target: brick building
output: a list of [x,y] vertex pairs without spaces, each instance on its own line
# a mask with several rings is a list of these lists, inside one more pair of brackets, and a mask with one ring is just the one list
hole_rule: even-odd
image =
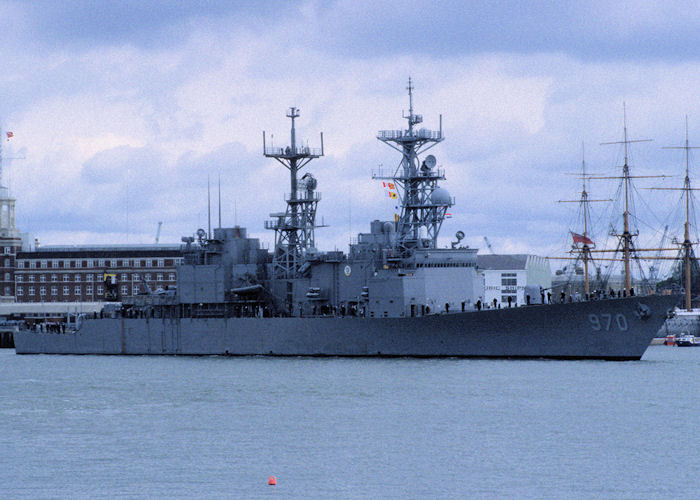
[[[18,251],[15,256],[14,281],[14,294],[17,302],[92,302],[108,300],[120,300],[127,296],[146,293],[148,288],[154,291],[176,286],[176,267],[182,260],[181,245],[155,245],[58,246],[47,246],[28,251]],[[117,297],[109,297],[107,280],[116,284]]]

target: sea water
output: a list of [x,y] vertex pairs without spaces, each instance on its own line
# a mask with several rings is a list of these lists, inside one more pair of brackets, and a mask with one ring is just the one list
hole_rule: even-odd
[[[0,350],[0,498],[128,497],[143,498],[555,498],[698,498],[700,494],[700,348],[650,347],[641,362],[519,360],[165,357],[15,355],[13,350]],[[269,475],[277,478],[277,486],[267,486]]]

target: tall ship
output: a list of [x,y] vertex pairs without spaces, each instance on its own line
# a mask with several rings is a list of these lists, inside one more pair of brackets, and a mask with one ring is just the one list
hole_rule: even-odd
[[264,228],[274,232],[274,247],[268,251],[242,227],[217,227],[213,231],[198,230],[195,237],[183,237],[183,262],[178,269],[176,290],[131,297],[111,312],[77,318],[74,327],[58,332],[28,327],[15,334],[16,353],[209,355],[485,357],[638,360],[679,298],[657,295],[542,304],[541,293],[533,293],[532,303],[524,307],[485,308],[483,281],[477,271],[477,250],[460,245],[464,235],[460,230],[450,248],[438,248],[438,233],[454,200],[441,184],[446,174],[429,151],[444,140],[441,117],[437,131],[422,127],[423,117],[414,112],[412,82],[408,82],[409,109],[404,129],[379,131],[376,138],[397,151],[401,157],[396,170],[375,172],[372,176],[387,185],[398,209],[392,220],[373,220],[367,233],[360,233],[346,252],[316,250],[317,208],[321,199],[316,178],[304,168],[313,160],[323,156],[323,135],[318,149],[299,144],[295,135],[299,109],[291,107],[287,114],[291,122],[290,143],[286,148],[269,145],[263,132],[263,155],[280,163],[289,173],[290,187],[284,211],[272,213]]

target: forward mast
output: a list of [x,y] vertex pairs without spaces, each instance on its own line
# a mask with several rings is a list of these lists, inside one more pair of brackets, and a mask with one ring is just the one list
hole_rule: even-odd
[[408,128],[401,130],[382,130],[378,132],[377,138],[402,154],[400,163],[392,175],[386,175],[381,171],[373,173],[373,179],[390,181],[396,185],[400,209],[400,213],[395,216],[396,230],[397,234],[394,257],[399,259],[410,255],[415,248],[436,248],[438,235],[448,208],[455,203],[447,191],[438,186],[438,182],[445,179],[444,170],[436,167],[436,158],[432,155],[428,155],[421,161],[421,155],[444,140],[442,129],[442,118],[440,114],[440,128],[436,131],[416,127],[423,122],[422,115],[414,114],[412,81],[409,77],[407,90],[409,97],[409,113],[402,116],[407,120]]

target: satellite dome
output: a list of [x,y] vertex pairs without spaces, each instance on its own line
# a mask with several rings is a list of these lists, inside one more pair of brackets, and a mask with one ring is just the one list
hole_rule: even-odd
[[440,187],[436,187],[433,191],[431,195],[431,202],[436,205],[445,206],[451,205],[451,197],[449,193],[446,189]]

